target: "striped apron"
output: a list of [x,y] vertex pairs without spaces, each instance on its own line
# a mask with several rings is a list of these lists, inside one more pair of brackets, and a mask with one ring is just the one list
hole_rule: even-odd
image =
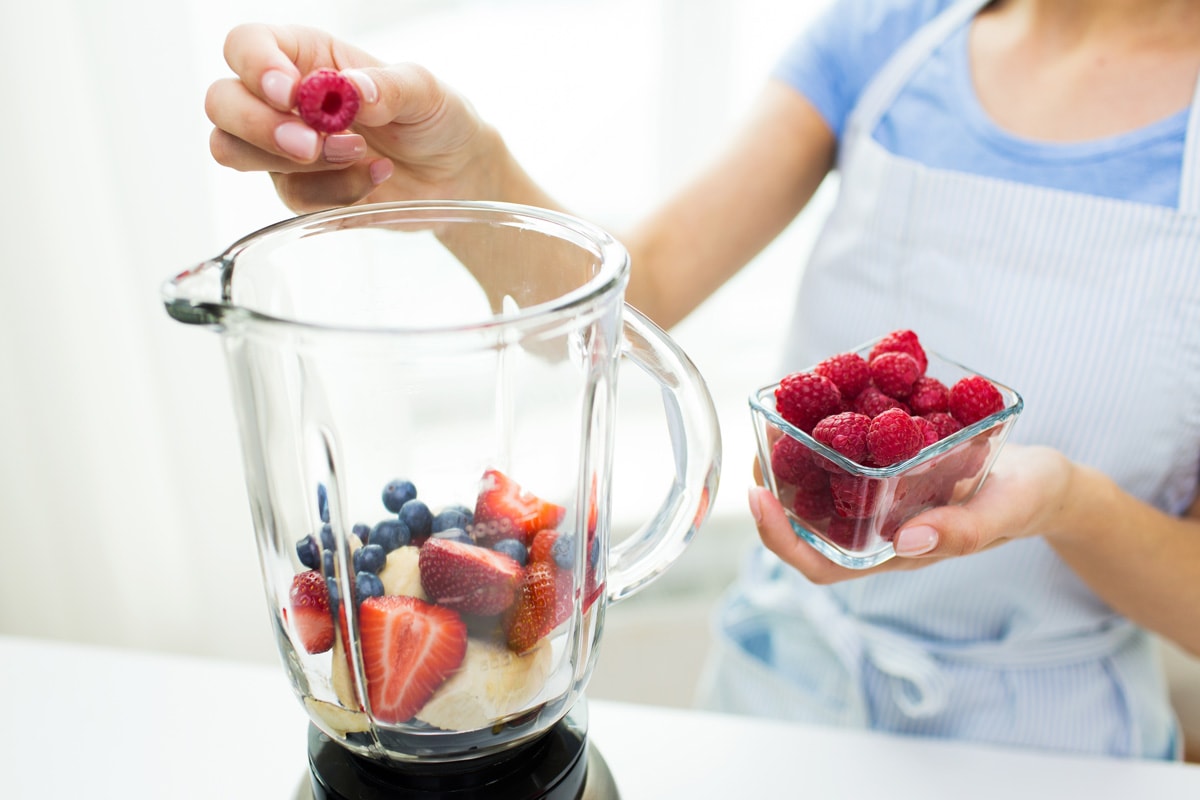
[[[1046,444],[1109,475],[1128,492],[1170,514],[1182,513],[1196,492],[1200,454],[1200,175],[1197,171],[1200,103],[1192,102],[1178,209],[1132,203],[924,166],[886,151],[870,134],[916,69],[940,44],[974,17],[982,0],[952,5],[903,46],[866,88],[848,122],[839,155],[840,193],[802,280],[783,371],[794,371],[895,328],[912,328],[930,350],[1000,379],[1024,394],[1025,410],[1009,442]],[[1180,743],[1153,641],[1096,596],[1039,537],[913,571],[871,575],[829,587],[817,587],[758,547],[714,614],[714,648],[701,681],[700,704],[720,710],[1076,752],[1158,758],[1178,757]]]

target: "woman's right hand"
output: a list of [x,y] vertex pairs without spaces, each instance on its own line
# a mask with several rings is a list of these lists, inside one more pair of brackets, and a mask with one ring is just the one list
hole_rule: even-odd
[[[223,55],[236,76],[212,83],[206,97],[206,113],[215,126],[210,138],[210,150],[217,163],[242,171],[266,171],[271,175],[280,198],[293,211],[301,213],[362,202],[420,199],[502,199],[507,152],[498,134],[481,120],[469,103],[423,68],[412,64],[386,65],[370,55],[318,30],[304,27],[248,24],[235,27],[227,36]],[[343,71],[357,86],[362,103],[349,132],[326,135],[314,131],[293,112],[296,87],[302,77],[319,67]]]

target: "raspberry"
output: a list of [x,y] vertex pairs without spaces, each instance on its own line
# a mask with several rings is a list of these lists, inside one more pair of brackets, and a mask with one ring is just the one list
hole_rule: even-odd
[[831,380],[838,388],[844,399],[851,400],[859,395],[870,383],[870,374],[867,362],[859,354],[847,352],[835,355],[823,360],[813,368],[814,372]]
[[947,410],[949,393],[947,387],[938,379],[926,376],[922,376],[916,380],[911,393],[907,400],[913,415],[923,415],[935,412],[943,412]]
[[886,410],[893,408],[899,408],[907,413],[909,409],[906,404],[887,395],[874,386],[869,386],[854,400],[854,410],[867,416],[873,418]]
[[777,481],[794,485],[802,485],[808,476],[817,473],[823,474],[823,470],[814,463],[811,452],[808,447],[789,436],[784,435],[773,444],[771,454],[771,469]]
[[818,422],[812,431],[813,438],[852,460],[861,463],[867,454],[867,432],[871,425],[871,418],[861,413],[851,411],[831,415]]
[[353,83],[336,71],[329,69],[319,69],[306,76],[299,84],[296,94],[296,104],[301,117],[312,129],[325,133],[333,133],[346,130],[353,121],[359,108],[359,96]]
[[947,412],[934,412],[923,416],[933,427],[937,432],[939,440],[943,439],[964,428]]
[[809,521],[814,521],[828,518],[834,514],[834,508],[832,496],[830,490],[828,473],[820,470],[820,477],[807,480],[805,484],[797,487],[792,506],[793,512],[802,519]]
[[920,374],[924,374],[927,367],[927,356],[916,334],[910,330],[896,330],[883,337],[874,345],[868,356],[868,361],[872,360],[878,355],[885,352],[903,352],[912,356],[918,363]]
[[884,352],[871,359],[869,366],[872,381],[879,390],[891,397],[903,400],[911,395],[916,381],[922,374],[917,360],[909,354],[901,352]]
[[917,454],[924,444],[924,436],[911,416],[899,409],[889,409],[872,419],[867,436],[868,450],[873,461],[879,466],[886,466],[903,461]]
[[930,420],[922,416],[914,416],[912,419],[922,434],[923,442],[923,447],[936,443],[941,437],[937,429]]
[[950,390],[948,405],[950,414],[965,427],[1003,409],[1004,401],[998,389],[987,379],[977,375],[961,378]]
[[874,513],[879,486],[882,481],[844,473],[834,473],[829,476],[830,489],[835,513],[838,517],[860,519],[870,517]]
[[842,408],[842,397],[836,385],[826,377],[810,372],[800,372],[791,374],[783,379],[775,392],[777,410],[784,419],[806,433],[810,433],[818,421],[831,414],[838,413]]

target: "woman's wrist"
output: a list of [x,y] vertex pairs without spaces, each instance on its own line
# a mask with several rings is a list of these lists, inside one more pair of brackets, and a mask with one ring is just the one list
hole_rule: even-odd
[[1053,546],[1071,547],[1082,542],[1095,543],[1109,527],[1104,521],[1113,517],[1117,512],[1115,501],[1119,491],[1116,485],[1102,472],[1064,458],[1065,469],[1064,482],[1057,498],[1052,498],[1042,534]]

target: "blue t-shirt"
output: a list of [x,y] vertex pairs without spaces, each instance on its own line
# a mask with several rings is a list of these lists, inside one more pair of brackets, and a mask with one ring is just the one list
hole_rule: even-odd
[[[872,137],[894,154],[931,166],[1081,193],[1171,207],[1177,207],[1188,114],[1186,109],[1148,126],[1119,135],[1072,143],[1044,142],[1015,136],[999,128],[988,116],[974,93],[967,50],[968,26],[964,25],[943,42],[915,73],[877,124]],[[955,0],[835,0],[809,29],[788,49],[773,75],[801,92],[817,109],[840,140],[850,114],[864,89],[901,45]]]

